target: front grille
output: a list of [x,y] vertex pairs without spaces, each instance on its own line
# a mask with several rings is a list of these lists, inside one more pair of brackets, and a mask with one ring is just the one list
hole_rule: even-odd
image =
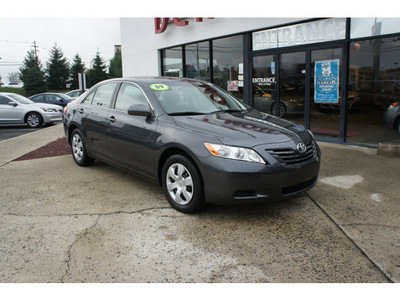
[[289,148],[270,149],[266,149],[267,152],[282,164],[286,166],[294,166],[304,164],[311,160],[315,158],[316,152],[314,142],[310,142],[306,147],[306,151],[304,153],[300,153],[293,149]]

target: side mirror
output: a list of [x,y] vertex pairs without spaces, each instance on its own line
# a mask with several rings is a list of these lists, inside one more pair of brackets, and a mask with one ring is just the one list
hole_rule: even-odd
[[129,106],[128,110],[128,114],[130,115],[137,116],[144,116],[148,117],[152,116],[152,112],[148,106],[140,104],[136,105]]
[[15,107],[18,105],[17,103],[13,102],[9,102],[8,105]]

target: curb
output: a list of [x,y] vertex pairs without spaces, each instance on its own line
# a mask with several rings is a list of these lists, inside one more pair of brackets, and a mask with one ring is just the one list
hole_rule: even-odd
[[388,144],[380,143],[377,149],[377,155],[388,156],[396,156],[400,157],[400,144]]

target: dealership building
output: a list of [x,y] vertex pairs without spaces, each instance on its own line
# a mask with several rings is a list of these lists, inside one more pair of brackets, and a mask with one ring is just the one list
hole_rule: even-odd
[[400,100],[400,18],[321,18],[315,19],[293,18],[121,18],[121,35],[123,70],[124,77],[139,76],[166,76],[196,78],[208,81],[223,88],[258,110],[300,123],[313,132],[318,140],[377,147],[379,143],[400,143],[400,136],[395,129],[384,126],[384,111],[392,104]]

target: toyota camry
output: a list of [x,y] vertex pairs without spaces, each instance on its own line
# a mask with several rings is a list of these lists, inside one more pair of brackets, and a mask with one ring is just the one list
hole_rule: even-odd
[[311,132],[299,124],[257,111],[215,85],[199,80],[181,78],[147,77],[139,78],[111,79],[98,84],[64,109],[64,129],[72,150],[73,159],[79,166],[87,166],[97,159],[141,176],[160,184],[170,205],[177,210],[184,213],[198,212],[204,208],[206,203],[227,204],[246,204],[287,198],[312,188],[316,183],[320,166],[320,150]]

